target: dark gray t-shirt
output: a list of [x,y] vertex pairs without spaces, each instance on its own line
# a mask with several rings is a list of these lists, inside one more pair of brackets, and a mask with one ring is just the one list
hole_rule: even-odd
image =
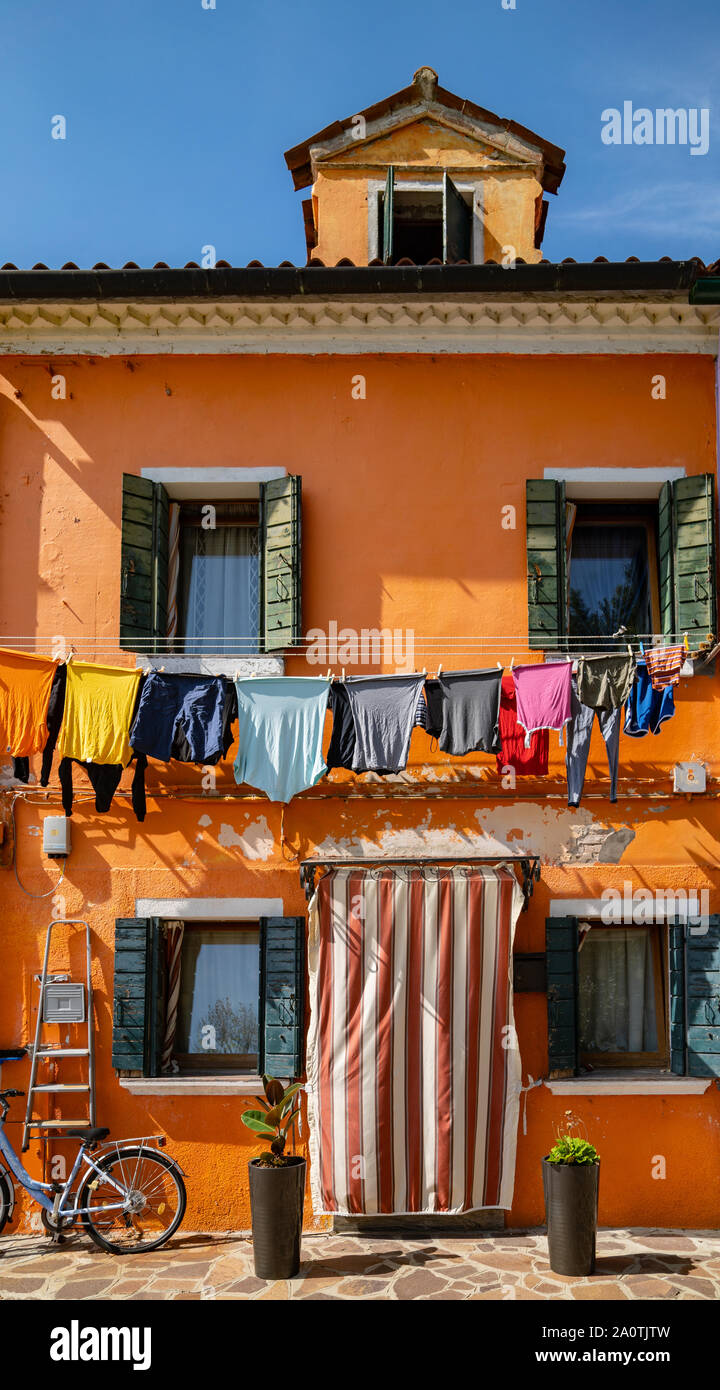
[[433,703],[439,702],[442,712],[442,726],[438,736],[439,747],[443,751],[455,756],[461,756],[472,751],[495,753],[502,751],[498,728],[502,672],[499,668],[487,670],[443,673],[436,679]]

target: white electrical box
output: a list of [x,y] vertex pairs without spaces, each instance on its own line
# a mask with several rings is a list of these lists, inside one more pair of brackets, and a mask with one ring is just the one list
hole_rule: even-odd
[[674,768],[673,791],[680,793],[701,793],[706,791],[706,769],[704,763],[694,762],[677,763]]
[[51,1023],[80,1023],[85,1021],[85,998],[84,985],[80,982],[56,982],[46,983],[43,1001],[43,1021]]
[[49,857],[66,857],[70,854],[71,844],[71,822],[69,818],[64,816],[48,816],[43,823],[43,850]]

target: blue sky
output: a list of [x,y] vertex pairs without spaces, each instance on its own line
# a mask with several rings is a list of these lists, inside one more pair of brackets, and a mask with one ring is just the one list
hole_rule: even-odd
[[[4,8],[0,94],[2,197],[0,201],[0,262],[108,264],[197,261],[208,243],[233,264],[305,262],[300,193],[294,193],[282,152],[337,118],[344,118],[408,84],[416,67],[428,63],[438,71],[441,85],[539,133],[567,150],[567,172],[558,197],[552,197],[543,252],[551,260],[699,255],[708,262],[720,257],[720,117],[712,99],[720,90],[720,4],[709,0],[515,0],[516,9],[503,9],[501,0],[451,0],[448,4],[378,0],[342,6],[317,0],[308,8],[293,0],[216,0],[212,11],[197,0],[63,0],[25,0]],[[606,146],[600,139],[602,111],[628,100],[638,107],[710,108],[710,149],[694,157],[687,146]],[[66,116],[67,139],[51,139],[51,118]]]

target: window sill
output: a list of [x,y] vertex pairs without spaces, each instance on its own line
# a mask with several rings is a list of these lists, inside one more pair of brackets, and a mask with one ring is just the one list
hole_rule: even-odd
[[133,1095],[144,1096],[182,1096],[235,1095],[255,1097],[263,1095],[262,1079],[258,1076],[196,1076],[184,1078],[177,1076],[146,1078],[119,1078],[119,1085]]
[[221,656],[217,657],[196,655],[145,655],[136,653],[136,667],[146,670],[150,668],[155,670],[162,669],[167,673],[234,677],[248,678],[252,675],[263,676],[283,676],[285,667],[284,658],[280,656]]
[[544,1085],[554,1095],[562,1096],[595,1095],[702,1095],[713,1083],[713,1077],[702,1078],[678,1076],[660,1072],[634,1072],[630,1069],[627,1073],[592,1075],[545,1080]]

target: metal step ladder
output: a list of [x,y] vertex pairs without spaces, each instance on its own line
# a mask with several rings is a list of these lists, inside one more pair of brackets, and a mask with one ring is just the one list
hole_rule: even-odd
[[[39,986],[37,1018],[22,1144],[22,1153],[29,1148],[32,1131],[43,1131],[46,1138],[49,1132],[72,1128],[94,1127],[96,1123],[95,1104],[95,1068],[90,930],[88,923],[82,919],[53,919],[47,929],[42,974],[34,977]],[[85,932],[85,983],[71,982],[68,973],[50,973],[49,968],[53,930],[59,926],[82,927]],[[76,1118],[42,1120],[33,1118],[34,1097],[42,1095],[83,1094],[87,1099],[87,1115]],[[53,1062],[67,1058],[87,1058],[87,1081],[67,1083],[58,1081],[37,1084],[38,1064],[45,1058]],[[67,1046],[47,1042],[44,1038],[44,1025],[86,1029],[86,1046]]]

